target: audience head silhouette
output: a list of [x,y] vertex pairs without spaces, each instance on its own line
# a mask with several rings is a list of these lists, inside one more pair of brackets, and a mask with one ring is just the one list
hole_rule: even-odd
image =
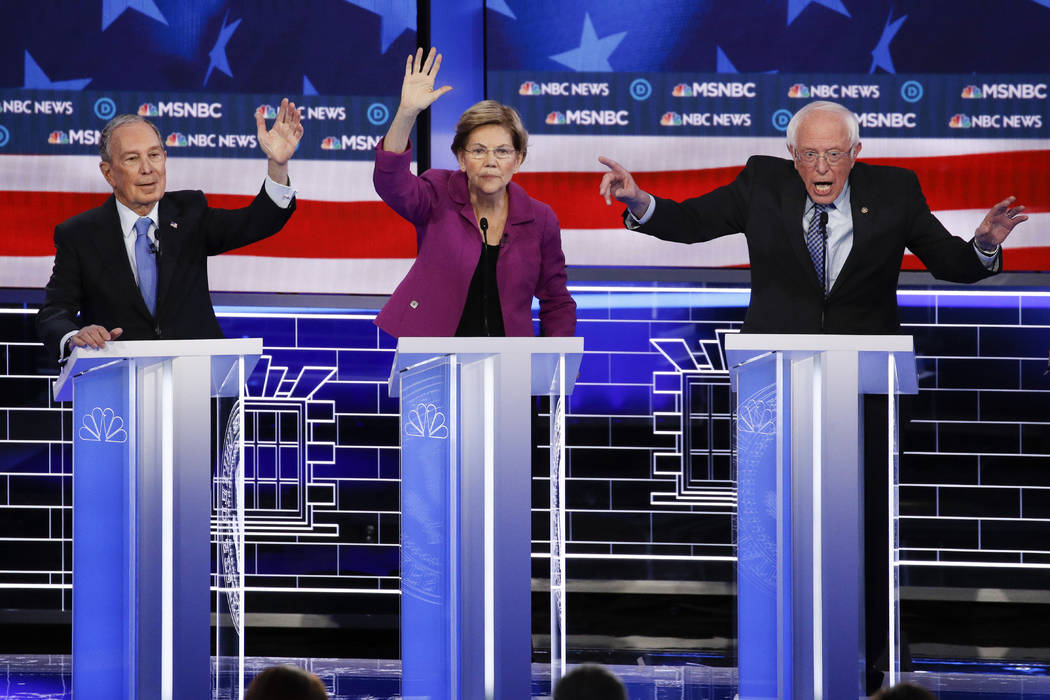
[[265,668],[253,679],[246,692],[245,700],[330,700],[324,685],[317,676],[294,666],[282,665]]
[[573,669],[557,682],[553,694],[553,700],[628,700],[626,688],[616,675],[599,665],[585,664]]
[[878,690],[875,694],[871,696],[871,700],[937,700],[936,695],[926,689],[910,683],[901,683],[889,688],[885,688]]

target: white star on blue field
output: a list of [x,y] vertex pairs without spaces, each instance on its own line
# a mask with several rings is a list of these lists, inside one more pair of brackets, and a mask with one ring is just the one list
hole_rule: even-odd
[[842,14],[848,17],[852,17],[840,0],[788,0],[787,17],[787,25],[790,25],[806,7],[812,3],[816,3],[834,11]]
[[585,14],[579,47],[568,51],[550,56],[550,58],[577,71],[586,71],[609,72],[613,70],[608,58],[626,36],[627,32],[619,32],[599,39],[595,30],[589,14]]
[[168,26],[168,22],[153,0],[102,0],[102,21],[101,28],[104,32],[125,10],[133,9]]
[[381,19],[381,52],[385,53],[391,44],[406,30],[416,31],[416,17],[417,9],[415,0],[345,0],[350,4],[372,12],[379,15]]
[[891,10],[878,43],[871,53],[873,58],[869,73],[874,73],[876,68],[881,68],[889,73],[896,73],[890,52],[889,45],[908,16],[904,15],[897,19],[891,22],[892,12]]
[[219,36],[214,46],[208,54],[210,60],[203,84],[206,85],[213,69],[217,69],[230,77],[234,77],[226,55],[226,46],[242,19],[238,19],[228,25],[226,22],[230,13],[227,11],[223,19],[223,24],[220,30]]
[[91,82],[92,78],[87,78],[56,81],[51,80],[33,58],[28,51],[25,51],[24,72],[24,83],[22,87],[26,89],[76,90],[83,90],[86,85]]

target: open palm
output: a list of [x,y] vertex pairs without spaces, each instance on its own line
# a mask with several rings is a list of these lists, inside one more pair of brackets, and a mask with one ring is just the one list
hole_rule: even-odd
[[444,86],[435,90],[433,86],[442,61],[442,56],[432,46],[424,62],[422,48],[417,49],[416,55],[407,57],[401,97],[401,108],[416,112],[420,112],[428,107],[440,97],[452,89],[451,86]]
[[256,114],[257,130],[257,137],[260,146],[269,159],[280,165],[286,164],[295,152],[304,131],[299,110],[285,98],[282,102],[273,125],[269,130],[266,129],[264,117],[257,110]]

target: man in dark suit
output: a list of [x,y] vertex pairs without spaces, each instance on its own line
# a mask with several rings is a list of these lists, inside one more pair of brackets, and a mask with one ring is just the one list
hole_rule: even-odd
[[267,130],[262,114],[256,112],[257,138],[268,159],[268,176],[261,191],[246,208],[229,210],[211,208],[200,191],[166,192],[166,156],[159,130],[149,121],[136,115],[118,115],[105,126],[100,139],[101,171],[114,192],[103,204],[57,225],[55,233],[56,256],[44,303],[37,316],[37,329],[49,353],[61,361],[74,346],[102,348],[108,340],[219,338],[223,337],[210,300],[207,273],[207,257],[258,241],[279,231],[295,209],[294,190],[289,186],[288,163],[303,133],[299,111],[285,98],[271,129]]
[[[613,197],[628,205],[624,215],[626,227],[666,240],[693,243],[741,232],[746,236],[751,268],[752,294],[743,332],[883,334],[899,332],[896,292],[900,264],[906,247],[918,256],[937,279],[970,283],[996,273],[1001,267],[1000,244],[1017,224],[1027,220],[1012,196],[992,207],[969,242],[951,235],[930,212],[914,172],[899,168],[869,165],[855,161],[861,149],[858,117],[845,107],[831,102],[814,102],[799,110],[787,129],[790,160],[754,155],[733,182],[698,197],[679,202],[653,196],[638,187],[630,173],[612,159],[599,158],[611,171],[604,174],[599,191],[609,204]],[[816,228],[819,235],[814,255],[807,247],[807,233]]]
[[[623,217],[627,227],[665,240],[693,243],[741,232],[746,236],[751,268],[751,298],[742,331],[760,333],[898,334],[900,330],[896,293],[901,261],[906,247],[918,256],[936,278],[958,282],[973,282],[997,273],[1001,267],[1001,244],[1016,225],[1028,219],[1012,196],[1000,202],[987,213],[970,242],[951,235],[929,210],[915,174],[905,169],[859,163],[859,120],[852,111],[834,102],[811,102],[794,115],[786,131],[790,160],[754,155],[732,183],[682,203],[655,197],[638,187],[630,173],[612,159],[598,158],[611,171],[604,174],[599,191],[610,205],[612,197],[628,205]],[[884,470],[865,468],[865,580],[874,582],[888,579],[887,490]],[[867,680],[869,694],[883,682],[878,659],[884,654],[888,635],[888,602],[886,586],[865,585]],[[885,465],[887,397],[865,396],[864,407],[865,465]]]

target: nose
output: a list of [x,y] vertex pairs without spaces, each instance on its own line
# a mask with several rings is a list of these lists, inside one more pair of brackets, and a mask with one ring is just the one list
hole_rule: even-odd
[[817,172],[822,174],[828,172],[831,168],[824,154],[819,154],[815,163],[814,167]]

